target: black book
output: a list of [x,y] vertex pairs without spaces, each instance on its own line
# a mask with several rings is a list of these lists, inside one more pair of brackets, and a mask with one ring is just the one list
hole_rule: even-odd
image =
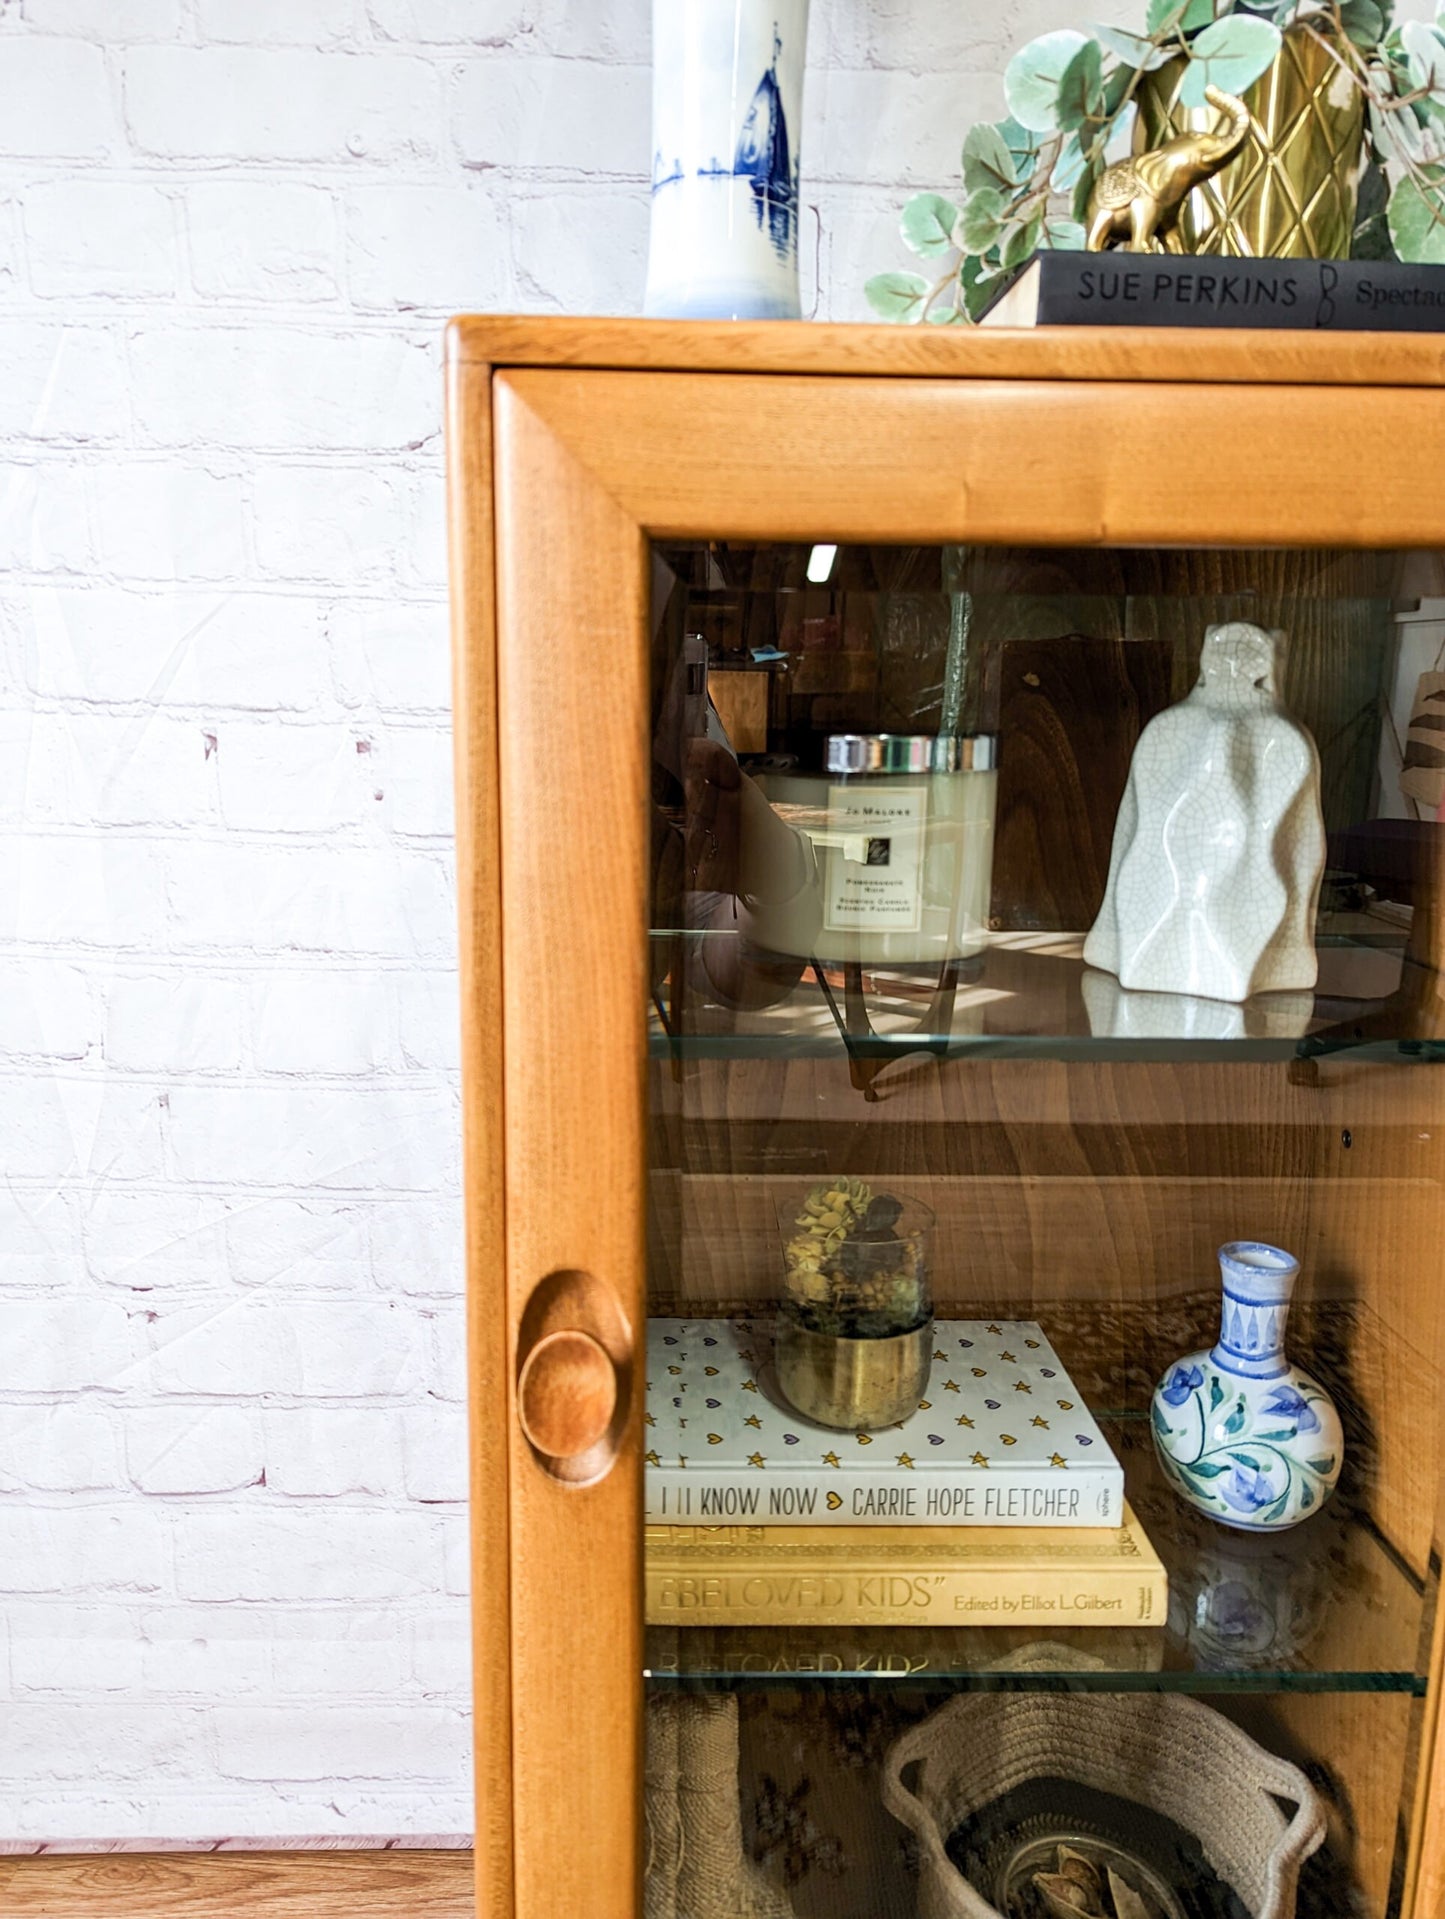
[[982,315],[982,325],[1007,326],[1081,325],[1445,332],[1445,267],[1365,260],[1240,259],[1206,256],[1039,251]]

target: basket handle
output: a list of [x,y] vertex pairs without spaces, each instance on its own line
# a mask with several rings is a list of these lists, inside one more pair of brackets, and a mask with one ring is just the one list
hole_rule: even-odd
[[926,1764],[931,1743],[931,1721],[925,1720],[901,1735],[890,1749],[882,1780],[882,1798],[887,1810],[915,1835],[935,1866],[949,1869],[946,1880],[942,1874],[936,1884],[945,1884],[947,1890],[930,1892],[926,1882],[920,1896],[919,1919],[1000,1919],[997,1912],[966,1879],[952,1870],[938,1822],[929,1817],[917,1796],[904,1784],[903,1771],[915,1761]]
[[936,1822],[928,1817],[919,1799],[904,1783],[903,1772],[916,1760],[923,1761],[927,1755],[917,1749],[928,1744],[927,1731],[929,1721],[924,1720],[902,1733],[891,1746],[882,1779],[882,1799],[887,1810],[918,1837],[937,1856],[944,1856]]
[[1266,1795],[1291,1802],[1294,1808],[1284,1836],[1272,1859],[1266,1896],[1257,1919],[1292,1919],[1295,1909],[1298,1876],[1303,1865],[1319,1848],[1326,1836],[1327,1820],[1322,1800],[1300,1769],[1269,1754],[1271,1778],[1262,1782],[1261,1789]]

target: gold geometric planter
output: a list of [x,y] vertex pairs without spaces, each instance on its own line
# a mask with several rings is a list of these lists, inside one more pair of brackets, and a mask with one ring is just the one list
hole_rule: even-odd
[[[1364,95],[1325,45],[1297,26],[1284,32],[1282,50],[1269,70],[1240,96],[1251,114],[1251,130],[1238,155],[1217,174],[1190,193],[1166,245],[1177,253],[1239,257],[1347,258],[1354,229],[1365,120]],[[1182,57],[1142,77],[1133,144],[1136,152],[1157,148],[1181,132],[1213,129],[1219,117],[1211,107],[1190,108],[1177,101],[1187,64]]]

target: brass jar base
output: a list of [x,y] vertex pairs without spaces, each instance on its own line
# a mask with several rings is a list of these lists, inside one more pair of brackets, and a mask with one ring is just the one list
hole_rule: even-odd
[[774,1358],[779,1385],[787,1400],[800,1414],[820,1424],[844,1430],[863,1430],[884,1427],[906,1419],[918,1408],[930,1374],[933,1337],[931,1321],[908,1333],[887,1338],[847,1338],[808,1331],[784,1312],[777,1321]]

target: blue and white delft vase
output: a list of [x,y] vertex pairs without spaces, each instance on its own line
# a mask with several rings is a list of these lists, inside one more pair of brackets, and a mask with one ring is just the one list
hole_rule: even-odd
[[649,262],[645,304],[647,316],[683,319],[797,319],[800,314],[798,271],[800,121],[809,0],[653,0],[653,149]]
[[1211,1351],[1196,1353],[1172,1366],[1154,1392],[1151,1417],[1157,1451],[1172,1485],[1187,1501],[1227,1526],[1248,1531],[1276,1531],[1291,1527],[1320,1509],[1338,1482],[1344,1452],[1341,1422],[1331,1398],[1314,1379],[1288,1362],[1284,1350],[1285,1326],[1300,1262],[1280,1248],[1238,1241],[1220,1248],[1223,1300],[1220,1339]]

